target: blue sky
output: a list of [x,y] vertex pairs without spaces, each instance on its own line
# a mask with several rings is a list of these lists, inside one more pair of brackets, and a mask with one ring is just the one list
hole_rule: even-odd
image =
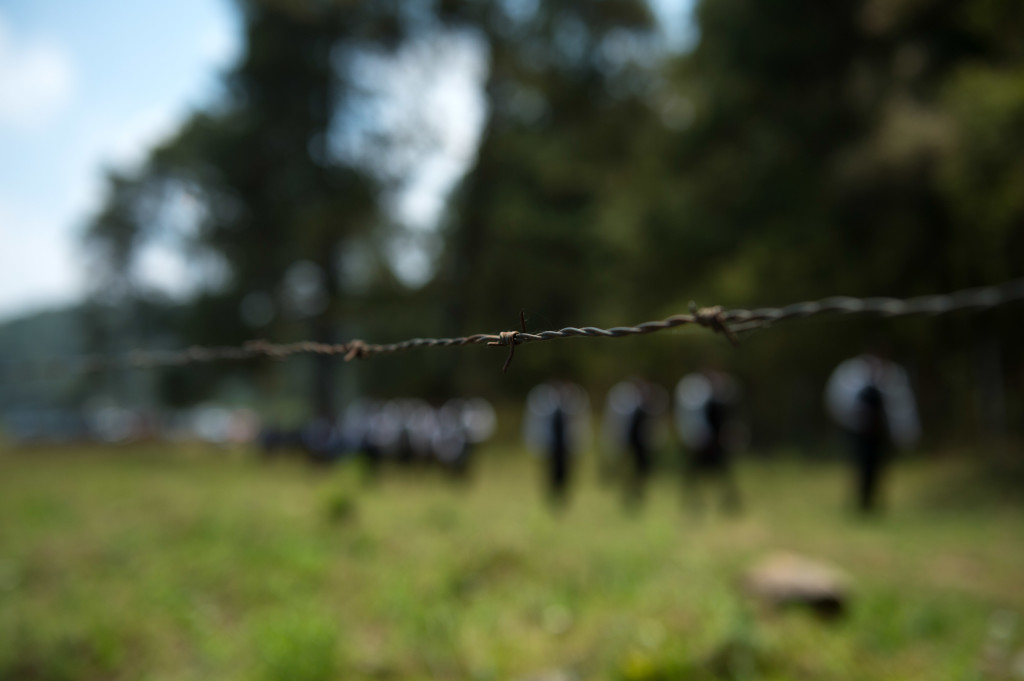
[[[171,133],[192,110],[216,100],[220,75],[227,69],[240,49],[239,20],[230,0],[177,0],[173,2],[141,2],[130,0],[6,0],[0,4],[0,320],[37,308],[64,304],[82,297],[88,275],[80,238],[85,222],[103,201],[103,168],[129,168],[144,157],[147,149]],[[480,125],[479,105],[473,103],[482,74],[478,66],[465,63],[457,68],[438,68],[434,97],[448,105],[435,107],[446,116],[448,154],[431,160],[402,196],[396,197],[398,217],[415,226],[431,224],[443,204],[443,197],[462,173],[477,134],[466,135],[466,124]],[[655,0],[675,44],[686,43],[687,12],[693,0]],[[181,280],[185,265],[164,253],[152,253],[147,268],[151,281],[172,289]],[[398,270],[416,270],[417,263],[401,264],[402,257],[416,254],[415,249],[397,255]],[[458,66],[458,53],[444,67]]]
[[37,307],[63,303],[80,297],[86,274],[78,238],[86,218],[102,201],[104,167],[126,167],[139,160],[148,147],[170,132],[190,110],[214,99],[220,74],[238,51],[238,22],[228,0],[178,0],[173,3],[135,2],[131,0],[9,0],[0,5],[0,319]]

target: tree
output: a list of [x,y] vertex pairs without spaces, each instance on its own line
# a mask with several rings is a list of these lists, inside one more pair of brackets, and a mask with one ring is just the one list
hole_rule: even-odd
[[[674,83],[696,112],[691,126],[677,136],[672,157],[674,197],[656,206],[670,214],[650,221],[652,272],[664,271],[676,254],[683,254],[687,283],[728,304],[754,304],[811,298],[837,293],[856,295],[908,295],[997,282],[1024,273],[1020,258],[1022,207],[1011,189],[1020,171],[1020,82],[1022,50],[1015,36],[1024,19],[1019,3],[1008,0],[845,1],[824,3],[802,0],[764,3],[753,0],[703,0],[696,9],[701,41],[674,65]],[[789,386],[818,384],[837,353],[859,352],[873,325],[815,333],[815,344],[793,338],[767,340],[744,353],[750,372],[776,388],[771,399],[815,414],[814,391],[779,395]],[[928,406],[935,413],[972,413],[970,382],[952,377],[950,367],[962,366],[963,348],[988,333],[957,320],[943,320],[933,327],[906,325],[895,336],[914,349],[923,377],[947,388],[941,394],[962,396]],[[670,229],[671,215],[684,215],[688,229]],[[1019,331],[1003,326],[1008,337],[1019,337]],[[1011,363],[1019,367],[1023,358],[1015,351]]]
[[[470,2],[442,2],[441,16],[447,23],[479,32],[489,49],[489,70],[485,90],[489,114],[474,163],[454,199],[445,234],[445,248],[438,280],[452,333],[516,328],[520,308],[527,308],[532,323],[577,324],[611,313],[621,300],[616,279],[627,259],[618,257],[619,248],[630,241],[632,211],[620,209],[636,186],[628,169],[641,166],[643,132],[657,120],[648,100],[654,75],[641,62],[655,59],[654,21],[645,3],[629,0],[594,2],[567,0],[542,3],[521,12],[513,3]],[[543,367],[545,373],[577,374],[582,370],[575,357],[561,356],[531,366],[533,359],[520,362],[515,380],[525,385]],[[482,387],[478,376],[494,368],[464,363],[457,381],[465,389]]]
[[[245,26],[245,52],[228,75],[225,102],[193,115],[174,137],[153,151],[144,167],[135,177],[111,176],[107,203],[89,227],[88,240],[108,268],[121,274],[121,293],[139,293],[136,274],[141,247],[156,234],[180,229],[193,253],[212,255],[222,271],[192,300],[183,332],[189,342],[238,344],[255,332],[284,337],[301,334],[322,342],[336,341],[344,292],[338,273],[342,245],[370,231],[379,220],[376,184],[369,170],[331,153],[330,135],[353,92],[340,65],[347,51],[367,46],[393,48],[402,38],[404,14],[398,3],[327,3],[310,0],[248,0],[239,3]],[[311,384],[313,412],[326,418],[335,414],[333,359],[319,356],[312,360]],[[180,214],[183,200],[199,206],[183,221]]]

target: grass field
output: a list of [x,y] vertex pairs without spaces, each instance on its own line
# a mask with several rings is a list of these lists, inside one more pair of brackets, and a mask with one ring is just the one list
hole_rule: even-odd
[[[137,446],[108,452],[97,449],[0,451],[0,679],[238,679],[311,681],[325,679],[1019,679],[999,649],[1024,650],[1024,638],[1007,624],[1024,609],[1024,507],[967,491],[964,462],[905,462],[895,469],[886,517],[862,522],[844,513],[845,470],[838,466],[756,462],[740,467],[747,511],[738,517],[686,513],[672,479],[657,482],[643,511],[625,514],[617,491],[600,486],[592,469],[584,470],[569,508],[553,516],[543,502],[534,459],[513,450],[483,451],[473,482],[463,487],[433,474],[393,473],[367,485],[356,468],[313,469],[292,461],[263,462],[223,450]],[[736,588],[737,577],[756,558],[780,548],[835,562],[851,574],[856,585],[849,618],[824,625],[803,612],[765,613],[747,604]]]

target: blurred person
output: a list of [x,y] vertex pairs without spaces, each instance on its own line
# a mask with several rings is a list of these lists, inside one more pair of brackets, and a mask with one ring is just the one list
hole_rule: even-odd
[[438,424],[432,439],[432,450],[436,459],[446,471],[458,478],[463,478],[468,475],[470,464],[471,446],[458,405],[452,405],[450,401],[438,413]]
[[726,373],[705,367],[682,378],[675,388],[675,424],[681,440],[690,453],[684,469],[684,480],[693,505],[699,505],[698,488],[706,480],[715,481],[720,488],[723,509],[737,513],[741,507],[741,497],[733,471],[732,454],[739,444],[742,427],[735,415],[741,392],[736,381]]
[[919,440],[920,430],[915,399],[905,370],[897,364],[883,358],[881,353],[866,353],[840,363],[829,378],[825,394],[826,406],[834,421],[846,431],[849,439],[854,469],[854,497],[857,511],[868,514],[878,510],[880,491],[894,444],[903,447],[912,447]]
[[313,419],[302,428],[300,432],[302,447],[308,461],[318,464],[324,464],[337,463],[346,453],[345,442],[341,431],[330,419],[319,417]]
[[[262,454],[267,458],[279,456],[300,456],[311,463],[318,464],[331,464],[340,461],[351,451],[344,440],[342,430],[325,418],[315,418],[300,427],[285,427],[273,424],[262,427],[257,437]],[[221,428],[219,417],[216,421],[206,414],[202,418],[207,422],[202,427],[209,432],[200,436],[208,441],[227,442],[232,430],[233,422],[231,418],[225,418]]]
[[367,481],[374,479],[378,473],[383,454],[380,438],[375,430],[380,421],[381,405],[376,401],[360,398],[350,403],[345,409],[340,420],[341,431],[349,449],[361,464]]
[[228,427],[228,440],[234,444],[246,444],[250,443],[258,437],[260,432],[260,421],[258,415],[250,409],[236,409],[231,412]]
[[426,402],[416,399],[391,399],[377,406],[370,414],[367,425],[367,441],[379,454],[381,459],[389,459],[403,465],[409,465],[428,461],[430,454],[429,444],[434,424],[433,410]]
[[258,437],[261,453],[268,458],[287,453],[301,446],[301,430],[274,424],[268,424],[262,428]]
[[415,398],[407,398],[394,401],[398,404],[400,427],[400,433],[398,443],[398,460],[403,463],[420,465],[432,463],[433,458],[432,442],[438,427],[436,411],[426,401]]
[[492,435],[496,425],[495,413],[491,404],[482,398],[464,399],[455,398],[447,402],[438,412],[437,423],[432,442],[434,455],[450,474],[459,478],[467,478],[470,470],[473,449]]
[[437,426],[434,409],[421,399],[393,399],[382,402],[360,399],[351,403],[346,409],[340,421],[342,437],[349,451],[356,453],[362,458],[368,473],[376,473],[384,461],[389,460],[408,466],[432,461],[431,443]]
[[589,401],[585,392],[580,386],[566,382],[550,382],[535,386],[528,395],[524,426],[524,434],[528,445],[535,451],[541,453],[545,458],[549,499],[554,507],[563,506],[567,499],[574,455],[586,441],[586,433],[589,427]]
[[604,419],[605,440],[613,449],[616,457],[623,452],[627,453],[629,466],[623,473],[625,481],[625,498],[627,505],[636,505],[643,501],[646,487],[654,469],[654,432],[657,419],[665,410],[667,395],[661,387],[641,380],[631,379],[617,384],[609,392],[606,404]]

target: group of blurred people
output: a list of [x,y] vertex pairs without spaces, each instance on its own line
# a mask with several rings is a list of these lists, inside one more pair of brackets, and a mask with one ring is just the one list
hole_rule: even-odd
[[304,452],[310,460],[322,463],[336,462],[347,458],[362,457],[369,469],[376,469],[384,460],[406,465],[437,463],[454,474],[465,475],[469,471],[475,446],[491,437],[496,427],[496,417],[492,405],[482,398],[452,399],[437,409],[421,399],[409,398],[384,401],[360,400],[350,405],[335,422],[319,418],[300,428],[288,429],[271,427],[264,429],[262,436],[263,451],[270,454],[294,448]]
[[[732,473],[731,454],[745,442],[745,430],[735,414],[740,392],[736,381],[726,373],[706,368],[686,376],[677,384],[673,400],[662,386],[640,379],[629,379],[614,386],[608,393],[603,416],[602,441],[607,467],[616,472],[623,482],[626,505],[635,506],[643,501],[646,489],[656,467],[656,454],[662,447],[663,433],[659,433],[659,426],[674,401],[673,422],[678,436],[689,452],[684,477],[689,493],[687,497],[696,503],[700,486],[707,481],[721,487],[723,506],[736,511],[740,505],[739,490]],[[549,498],[557,505],[565,502],[571,477],[574,454],[588,445],[590,404],[586,393],[580,386],[567,382],[550,382],[535,387],[528,396],[524,422],[524,436],[528,446],[546,459]]]
[[[655,455],[660,447],[658,428],[670,406],[675,433],[687,452],[683,479],[690,505],[700,505],[702,486],[716,485],[724,510],[739,511],[743,503],[732,465],[734,453],[745,446],[750,436],[738,413],[742,389],[731,375],[707,366],[681,378],[671,398],[663,387],[637,378],[623,381],[608,391],[602,433],[609,464],[619,472],[628,505],[640,503],[655,467]],[[855,507],[863,513],[874,512],[880,505],[880,488],[894,446],[913,446],[920,434],[915,400],[906,372],[900,366],[876,354],[867,353],[840,363],[824,388],[827,411],[847,435],[853,472]],[[524,420],[524,434],[527,445],[546,459],[548,494],[555,505],[564,503],[572,476],[574,453],[588,446],[590,404],[586,393],[580,386],[566,382],[548,382],[535,387],[528,396]]]
[[261,430],[257,412],[243,407],[226,407],[210,404],[202,404],[186,409],[160,409],[149,406],[127,406],[97,398],[81,407],[20,407],[0,414],[0,429],[5,437],[20,445],[75,444],[99,443],[113,445],[149,441],[179,442],[198,441],[215,445],[245,445],[255,440]]
[[[681,378],[671,393],[655,383],[636,378],[620,382],[607,393],[601,432],[606,467],[621,481],[627,506],[639,506],[656,467],[658,453],[666,449],[667,421],[673,425],[676,440],[685,450],[683,483],[689,505],[700,507],[705,487],[716,487],[723,510],[738,512],[743,504],[732,464],[735,453],[746,446],[750,435],[739,414],[742,391],[737,380],[725,372],[708,365]],[[496,414],[490,403],[480,398],[452,399],[437,409],[421,399],[361,400],[350,405],[335,421],[315,420],[298,429],[265,428],[261,438],[264,451],[270,453],[297,448],[315,462],[333,462],[360,455],[372,470],[385,461],[408,465],[434,463],[461,477],[470,470],[474,447],[491,437],[496,427]],[[853,466],[856,509],[867,513],[877,509],[886,466],[894,445],[911,446],[920,434],[914,397],[905,370],[876,354],[865,354],[840,363],[824,388],[827,411],[848,435]],[[548,497],[555,507],[565,505],[573,478],[575,455],[590,447],[590,400],[583,387],[567,381],[550,381],[531,389],[524,410],[523,433],[527,446],[543,459]]]

